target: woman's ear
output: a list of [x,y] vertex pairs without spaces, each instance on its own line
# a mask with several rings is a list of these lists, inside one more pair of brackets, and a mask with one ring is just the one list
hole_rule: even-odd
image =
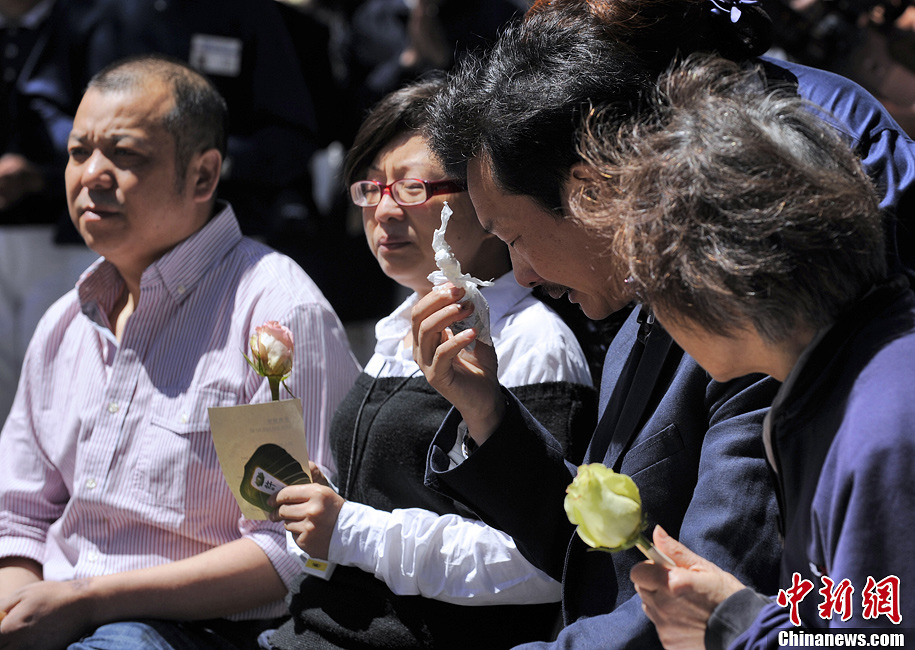
[[196,156],[191,165],[191,170],[194,180],[193,190],[195,200],[199,202],[209,201],[213,197],[220,177],[222,166],[222,156],[217,149],[209,149]]

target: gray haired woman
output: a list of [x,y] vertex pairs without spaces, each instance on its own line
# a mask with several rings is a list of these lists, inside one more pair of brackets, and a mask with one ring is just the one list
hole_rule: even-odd
[[884,252],[884,234],[875,191],[853,152],[821,118],[822,112],[790,93],[767,87],[758,72],[715,57],[692,58],[664,77],[647,113],[622,129],[596,112],[581,143],[586,163],[573,202],[575,215],[604,230],[609,246],[627,263],[628,283],[676,341],[718,381],[762,371],[784,382],[766,419],[764,438],[778,493],[784,544],[779,595],[770,601],[656,529],[654,542],[679,565],[669,570],[649,562],[637,565],[630,574],[665,647],[757,647],[775,642],[775,629],[891,626],[915,615],[915,603],[900,592],[915,579],[911,558],[915,552],[915,496],[911,489],[915,452],[915,300],[906,278],[888,276]]

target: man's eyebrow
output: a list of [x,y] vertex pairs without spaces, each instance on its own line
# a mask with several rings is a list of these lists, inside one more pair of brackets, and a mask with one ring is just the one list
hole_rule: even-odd
[[[142,140],[134,135],[126,133],[114,133],[114,134],[102,136],[100,140],[112,142],[112,143],[116,144],[123,140],[132,139],[138,142]],[[67,139],[82,142],[89,140],[89,134],[86,132],[71,131]]]

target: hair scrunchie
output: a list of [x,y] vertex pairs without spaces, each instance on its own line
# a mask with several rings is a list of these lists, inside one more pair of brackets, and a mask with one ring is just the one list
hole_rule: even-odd
[[740,5],[754,5],[758,4],[758,0],[710,0],[714,6],[711,10],[713,14],[719,14],[729,15],[731,23],[737,23],[743,12]]

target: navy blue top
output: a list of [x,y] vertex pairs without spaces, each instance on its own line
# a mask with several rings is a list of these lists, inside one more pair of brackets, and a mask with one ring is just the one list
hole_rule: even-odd
[[[763,417],[779,386],[773,379],[755,376],[724,384],[713,381],[656,323],[640,322],[641,310],[635,309],[609,347],[601,389],[604,408],[584,462],[600,462],[630,476],[638,484],[649,529],[658,523],[694,550],[761,589],[775,589],[779,551],[776,527],[777,506],[764,456],[761,433]],[[469,505],[484,521],[509,533],[532,562],[563,583],[563,610],[565,626],[554,647],[661,647],[653,626],[644,613],[628,575],[632,566],[645,558],[635,549],[613,554],[589,551],[566,517],[562,501],[576,468],[563,460],[559,444],[506,389],[509,406],[500,428],[466,460],[451,470],[447,453],[454,444],[460,415],[452,409],[430,448],[427,484]]]
[[[903,626],[915,619],[915,600],[912,596],[915,572],[911,557],[915,556],[915,493],[911,486],[915,461],[915,437],[912,428],[915,417],[915,298],[902,277],[876,288],[805,351],[778,394],[771,411],[769,437],[781,501],[785,546],[781,567],[780,589],[790,588],[795,572],[814,587],[799,604],[802,628],[891,626],[894,622],[885,614],[865,618],[864,601],[870,577],[877,583],[892,575],[900,580],[895,599]],[[745,593],[719,607],[709,626],[740,628],[734,617],[745,622],[748,608],[759,615],[733,647],[748,648],[775,647],[778,639],[775,629],[796,629],[789,620],[790,609],[757,599],[750,608]],[[853,588],[851,618],[843,622],[837,613],[829,620],[822,618],[817,608],[822,602],[823,575],[837,585],[847,578]],[[734,635],[720,634],[722,642],[732,641]]]
[[905,272],[915,278],[915,174],[915,143],[895,121],[881,103],[855,82],[833,73],[797,64],[763,57],[768,78],[773,81],[783,80],[797,85],[799,95],[826,110],[823,118],[844,134],[874,181],[881,196],[880,206],[887,215],[887,247],[891,270]]

